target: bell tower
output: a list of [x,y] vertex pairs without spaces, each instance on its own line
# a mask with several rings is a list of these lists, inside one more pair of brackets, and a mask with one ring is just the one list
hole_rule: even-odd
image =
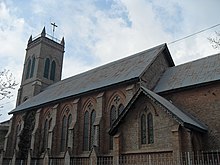
[[27,44],[25,60],[24,63],[22,79],[20,87],[18,91],[17,100],[17,106],[28,99],[36,95],[42,91],[48,86],[52,84],[61,80],[62,69],[64,52],[64,47],[65,45],[64,38],[60,41],[52,36],[48,35],[44,27],[40,35],[39,35],[34,38],[30,37]]

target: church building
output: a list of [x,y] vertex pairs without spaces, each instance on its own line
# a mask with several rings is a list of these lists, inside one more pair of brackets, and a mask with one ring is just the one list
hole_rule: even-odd
[[[104,164],[108,165],[127,164],[135,164],[154,163],[162,158],[171,161],[181,162],[183,153],[200,153],[220,150],[220,54],[217,54],[176,66],[166,44],[160,45],[127,57],[90,70],[80,74],[61,80],[65,42],[64,39],[58,40],[47,35],[45,27],[39,36],[28,40],[21,84],[18,92],[16,108],[8,113],[13,114],[8,132],[5,138],[4,148],[0,158],[0,165],[9,162],[14,164],[18,162],[26,164],[75,164],[79,165]],[[220,156],[213,155],[219,160]]]

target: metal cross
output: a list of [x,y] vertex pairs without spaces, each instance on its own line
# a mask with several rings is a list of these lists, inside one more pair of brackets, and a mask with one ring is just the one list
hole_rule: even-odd
[[54,37],[55,28],[58,27],[56,24],[51,22],[51,24],[53,27],[53,36],[51,37],[55,38]]

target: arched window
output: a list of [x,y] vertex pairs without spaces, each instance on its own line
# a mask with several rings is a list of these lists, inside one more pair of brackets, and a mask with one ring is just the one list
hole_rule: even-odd
[[95,110],[92,110],[90,124],[90,133],[91,131],[90,136],[91,134],[90,141],[90,150],[93,146],[94,142],[95,128],[93,124],[94,124],[96,116],[96,114]]
[[48,143],[48,139],[49,127],[49,123],[48,119],[46,119],[44,124],[44,128],[43,131],[44,129],[43,138],[43,148],[46,149],[47,149]]
[[67,119],[65,115],[62,120],[61,136],[61,152],[64,151],[65,151],[66,145],[67,141],[66,143],[67,139]]
[[16,149],[18,136],[19,136],[19,132],[21,131],[21,124],[18,124],[16,128],[15,135],[14,148],[15,149]]
[[153,117],[151,113],[150,112],[147,116],[147,122],[148,128],[147,133],[148,131],[148,144],[150,144],[154,143],[154,137],[153,122]]
[[28,79],[30,74],[31,63],[31,59],[29,59],[27,68],[26,73],[26,79]]
[[110,125],[111,127],[113,123],[116,119],[116,107],[113,105],[110,112]]
[[53,81],[55,80],[55,75],[56,65],[55,61],[52,61],[51,68],[50,76],[50,80],[54,80]]
[[72,121],[72,115],[70,114],[68,118],[67,127],[67,134],[66,147],[68,146],[68,142],[69,138],[68,139],[69,135],[69,129],[71,125]]
[[35,63],[35,57],[33,57],[31,68],[30,78],[32,78],[34,73]]
[[49,74],[50,64],[50,60],[48,57],[45,62],[44,71],[44,77],[47,78],[48,78]]
[[89,149],[89,114],[87,110],[84,115],[84,124],[83,133],[84,131],[83,136],[83,149],[84,151],[88,151]]
[[146,117],[143,113],[143,115],[141,115],[141,144],[146,144],[146,130],[147,132],[146,127]]
[[[110,127],[111,127],[113,123],[116,119],[116,114],[117,116],[116,112],[116,108],[114,105],[111,107],[110,114]],[[111,151],[113,148],[113,138],[114,137],[110,136],[110,142],[109,147]]]
[[118,108],[118,112],[119,116],[124,109],[124,105],[122,104],[120,104]]

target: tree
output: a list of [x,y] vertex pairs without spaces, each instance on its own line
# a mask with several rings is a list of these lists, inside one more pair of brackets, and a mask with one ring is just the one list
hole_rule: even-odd
[[212,45],[214,49],[220,49],[220,32],[214,32],[216,33],[216,37],[214,38],[208,38],[208,39]]
[[[8,70],[4,69],[6,70],[0,71],[0,101],[6,98],[11,98],[13,96],[12,91],[13,90],[16,88],[14,87],[18,85],[15,80],[15,79],[12,74],[13,73],[8,72],[10,71]],[[1,105],[0,107],[1,109]]]

